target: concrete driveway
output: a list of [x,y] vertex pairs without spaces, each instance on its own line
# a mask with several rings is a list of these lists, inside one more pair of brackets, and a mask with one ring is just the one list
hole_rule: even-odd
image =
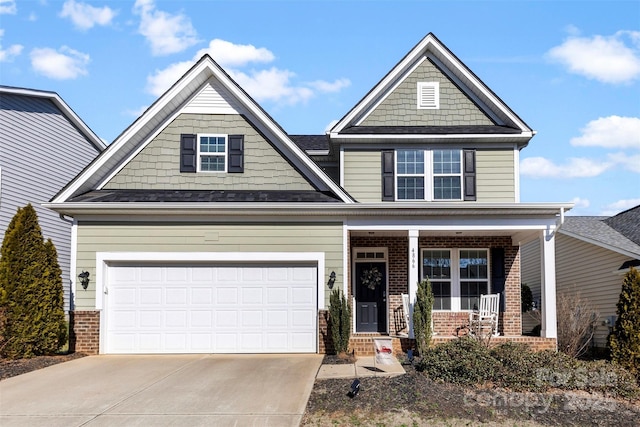
[[167,426],[171,425],[210,426],[298,426],[300,422],[317,373],[322,361],[322,355],[142,355],[138,356],[96,356],[86,357],[0,381],[0,425],[6,426]]

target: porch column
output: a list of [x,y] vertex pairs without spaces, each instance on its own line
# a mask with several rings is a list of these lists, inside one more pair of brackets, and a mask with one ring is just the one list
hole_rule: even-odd
[[408,230],[409,246],[408,244],[409,251],[408,256],[409,262],[408,287],[410,304],[409,323],[409,338],[414,338],[413,321],[413,309],[418,287],[419,275],[419,246],[418,244],[419,230]]
[[541,336],[548,338],[557,338],[556,296],[556,279],[555,256],[555,230],[550,228],[542,232],[541,257],[541,300],[542,304]]

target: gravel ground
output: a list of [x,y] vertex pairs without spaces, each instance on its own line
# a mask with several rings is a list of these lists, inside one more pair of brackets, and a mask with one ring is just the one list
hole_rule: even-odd
[[406,375],[390,378],[362,378],[360,391],[353,399],[347,396],[352,379],[333,379],[316,381],[307,406],[302,425],[309,426],[343,425],[376,426],[404,426],[439,425],[454,426],[483,425],[515,426],[638,426],[640,421],[640,401],[631,402],[587,393],[572,393],[556,391],[547,393],[520,393],[488,387],[480,388],[469,388],[434,382],[408,364]]

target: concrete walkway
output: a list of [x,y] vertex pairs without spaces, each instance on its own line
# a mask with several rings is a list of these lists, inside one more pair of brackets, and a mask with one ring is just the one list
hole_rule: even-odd
[[367,357],[359,357],[354,364],[323,364],[318,372],[317,379],[344,378],[356,378],[382,376],[390,377],[395,376],[402,375],[406,373],[404,369],[397,359],[393,358],[393,364],[385,365],[375,363],[374,356]]
[[299,426],[323,355],[140,355],[136,356],[91,356],[56,365],[15,377],[0,381],[0,425],[4,427],[13,426],[148,426],[173,426],[178,425],[201,426]]

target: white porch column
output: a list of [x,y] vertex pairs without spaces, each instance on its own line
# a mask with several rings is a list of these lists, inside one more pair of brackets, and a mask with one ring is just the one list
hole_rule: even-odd
[[409,322],[409,337],[414,339],[413,322],[413,309],[418,287],[419,275],[419,248],[418,244],[419,230],[408,230],[409,246],[408,244],[409,251],[408,255],[409,261],[409,265],[408,284],[410,305]]
[[557,338],[556,292],[555,244],[555,230],[550,228],[542,232],[541,245],[541,303],[542,307],[541,332],[541,337],[552,338]]

